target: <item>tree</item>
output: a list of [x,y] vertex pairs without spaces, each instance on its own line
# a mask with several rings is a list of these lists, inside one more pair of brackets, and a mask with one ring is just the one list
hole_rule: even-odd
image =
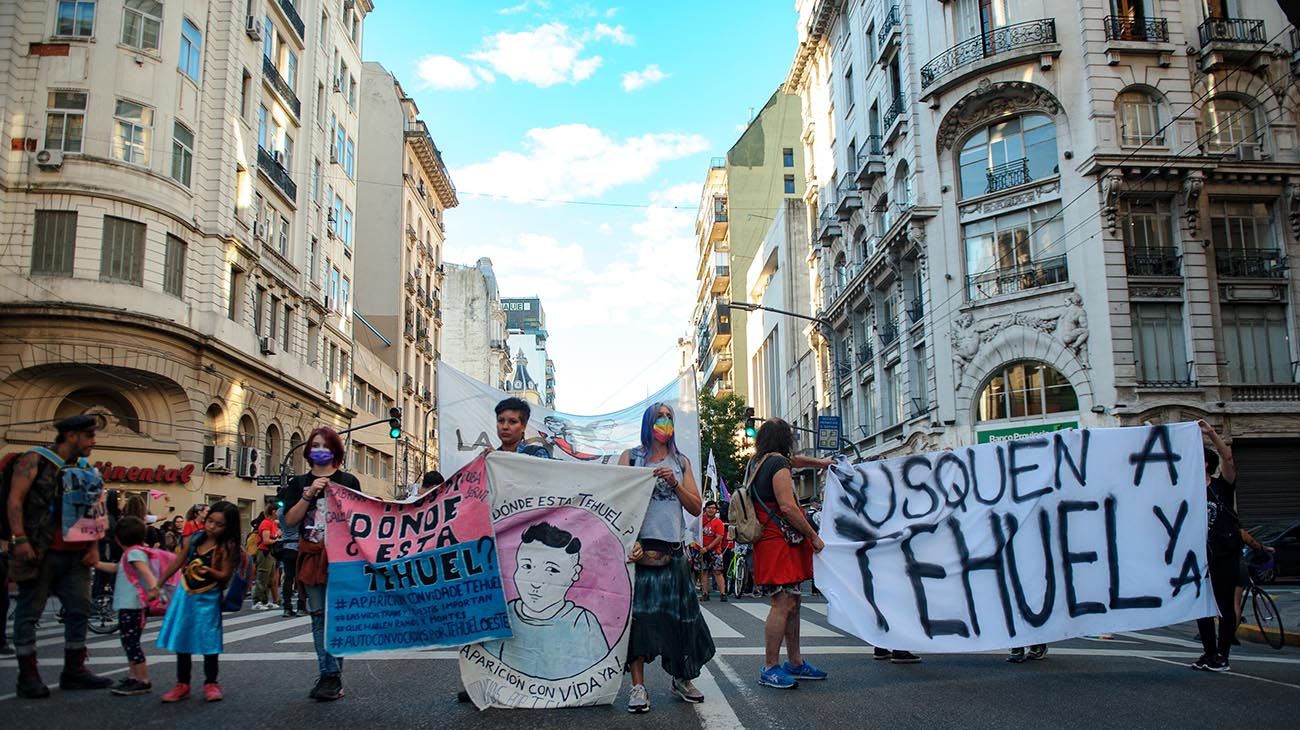
[[711,450],[716,460],[719,477],[728,485],[729,492],[741,484],[746,456],[742,452],[739,434],[744,422],[745,402],[740,396],[733,394],[715,396],[706,392],[699,395],[699,404],[701,439],[701,474],[707,466],[708,456]]

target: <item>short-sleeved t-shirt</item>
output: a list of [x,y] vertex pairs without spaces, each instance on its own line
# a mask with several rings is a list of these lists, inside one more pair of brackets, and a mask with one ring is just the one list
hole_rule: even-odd
[[1243,543],[1240,534],[1240,521],[1235,510],[1235,483],[1216,476],[1207,485],[1207,500],[1208,522],[1207,545],[1212,556],[1239,556]]
[[754,495],[757,499],[766,503],[770,507],[776,508],[777,502],[774,492],[773,481],[776,474],[783,469],[789,469],[790,465],[787,458],[779,454],[771,453],[763,460],[753,481]]
[[[113,597],[113,610],[137,610],[144,608],[137,590],[126,571],[135,571],[132,561],[148,562],[148,557],[144,550],[134,546],[126,551],[125,559],[120,563],[115,577]],[[141,583],[145,582],[141,579]]]
[[[327,496],[323,491],[309,506],[307,512],[299,526],[300,540],[317,544],[324,543],[325,519],[327,512]],[[318,477],[309,473],[295,476],[290,479],[280,496],[285,505],[292,506],[301,500],[306,491]],[[327,476],[331,482],[360,491],[361,485],[355,476],[341,470]]]
[[[273,541],[280,536],[280,530],[277,522],[271,518],[264,518],[259,525],[258,530],[259,539],[263,533],[269,532]],[[262,539],[259,546],[259,552],[269,552],[272,544]]]
[[724,522],[719,518],[715,516],[712,520],[704,523],[703,528],[703,534],[701,542],[701,546],[708,546],[713,543],[712,547],[708,551],[712,553],[719,553],[723,551],[726,546],[726,527]]

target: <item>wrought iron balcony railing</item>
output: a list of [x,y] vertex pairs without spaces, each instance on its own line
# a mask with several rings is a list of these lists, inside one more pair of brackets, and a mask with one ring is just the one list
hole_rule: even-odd
[[918,294],[910,302],[906,310],[910,320],[914,324],[920,321],[924,315],[924,309],[922,297]]
[[1262,44],[1268,41],[1263,20],[1245,19],[1209,18],[1199,26],[1200,41],[1203,46],[1215,42],[1257,43]]
[[1127,249],[1126,254],[1127,273],[1132,276],[1176,277],[1181,275],[1181,256],[1177,248],[1171,247],[1153,247],[1142,249]]
[[1168,21],[1163,18],[1128,18],[1120,16],[1109,16],[1105,18],[1105,32],[1107,40],[1141,41],[1152,42],[1169,42]]
[[1287,258],[1278,249],[1258,249],[1247,251],[1216,251],[1216,269],[1219,276],[1239,278],[1265,278],[1280,279],[1285,277],[1288,266]]
[[990,168],[987,172],[987,188],[986,192],[990,193],[1025,184],[1031,182],[1027,157]]
[[282,164],[275,159],[274,155],[259,145],[258,150],[258,168],[280,188],[289,199],[296,202],[297,189],[296,184]]
[[920,71],[921,87],[926,88],[933,84],[938,78],[958,68],[995,55],[1038,44],[1055,43],[1057,39],[1054,19],[1046,18],[993,29],[978,36],[966,40],[944,51],[925,64]]
[[900,92],[893,100],[889,107],[883,113],[882,120],[884,130],[890,130],[896,120],[900,117],[904,110],[904,95]]
[[857,347],[856,354],[857,362],[859,366],[864,366],[870,363],[874,358],[874,350],[868,345]]
[[278,5],[301,40],[305,40],[305,24],[295,8],[293,0],[278,0]]
[[301,104],[293,89],[281,75],[270,58],[263,56],[262,70],[265,76],[296,118],[300,118],[301,112]]
[[879,326],[878,330],[880,339],[883,346],[889,346],[898,340],[899,334],[899,329],[896,322],[888,321]]
[[894,5],[890,9],[882,21],[881,27],[877,35],[878,46],[882,51],[891,32],[901,24],[901,13],[898,5]]
[[994,270],[968,275],[968,294],[972,300],[984,299],[1068,281],[1068,269],[1064,255],[1017,266]]

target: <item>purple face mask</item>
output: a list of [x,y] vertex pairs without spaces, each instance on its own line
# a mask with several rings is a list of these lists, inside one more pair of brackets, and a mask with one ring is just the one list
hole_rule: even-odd
[[331,464],[334,460],[334,454],[330,449],[324,448],[313,448],[308,451],[308,458],[314,465],[321,466]]

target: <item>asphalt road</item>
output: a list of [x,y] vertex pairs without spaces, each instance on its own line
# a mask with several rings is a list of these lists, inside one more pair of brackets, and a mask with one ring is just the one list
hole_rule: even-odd
[[[431,651],[350,659],[345,663],[345,699],[321,705],[305,697],[316,676],[308,620],[282,618],[278,612],[246,612],[226,617],[226,650],[220,665],[226,701],[208,705],[197,698],[164,706],[157,699],[174,681],[174,660],[152,647],[150,630],[145,636],[155,688],[154,694],[120,699],[105,692],[55,692],[50,700],[32,701],[12,697],[17,665],[12,657],[0,657],[0,715],[6,728],[197,728],[209,723],[247,727],[416,728],[709,728],[800,728],[927,727],[1002,728],[1026,724],[1066,728],[1293,726],[1300,703],[1300,648],[1273,649],[1248,643],[1233,653],[1231,674],[1195,673],[1186,665],[1200,653],[1191,624],[1097,639],[1077,639],[1052,646],[1047,661],[1009,665],[1002,654],[931,655],[915,666],[872,661],[870,647],[827,624],[820,598],[806,603],[804,632],[805,656],[831,674],[825,682],[805,682],[797,690],[779,691],[759,686],[756,681],[762,658],[762,620],[767,604],[754,598],[722,604],[705,603],[719,652],[697,684],[708,697],[702,705],[688,705],[668,695],[668,678],[658,667],[647,672],[652,708],[648,716],[626,714],[626,680],[615,706],[558,711],[482,711],[454,702],[460,679],[453,651]],[[123,677],[125,664],[115,636],[92,638],[92,666],[100,672]],[[47,683],[57,684],[62,628],[49,616],[39,633]],[[1300,588],[1282,587],[1273,590],[1293,601]]]

